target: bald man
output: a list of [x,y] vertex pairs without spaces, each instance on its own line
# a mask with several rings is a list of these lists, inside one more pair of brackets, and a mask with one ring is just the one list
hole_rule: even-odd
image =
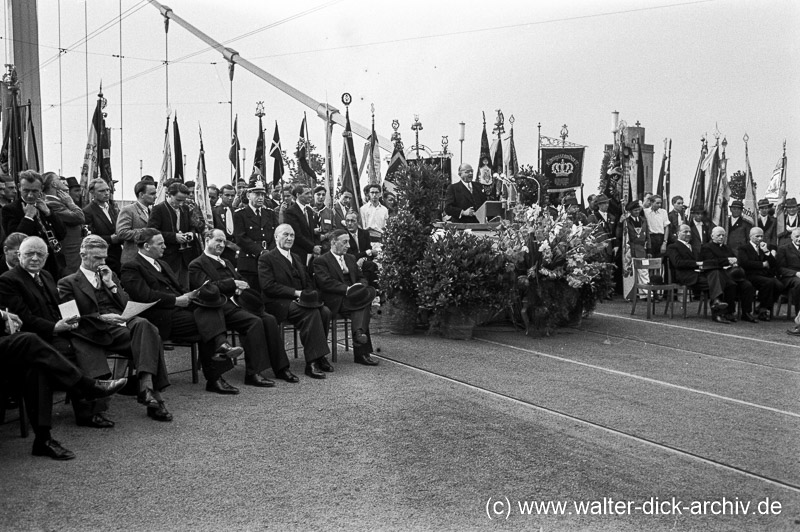
[[703,268],[719,269],[730,313],[724,316],[730,321],[737,321],[733,312],[737,299],[741,302],[742,320],[754,323],[759,322],[753,314],[753,305],[755,290],[751,282],[747,280],[745,272],[738,263],[738,259],[733,251],[724,243],[726,232],[722,227],[714,227],[711,232],[711,241],[702,245],[699,258],[703,263]]
[[451,184],[447,187],[445,197],[445,213],[451,217],[450,221],[454,223],[478,223],[475,213],[480,206],[487,200],[481,184],[473,182],[474,176],[474,171],[471,165],[465,163],[460,165],[458,171],[461,181],[456,183]]
[[778,270],[775,250],[770,250],[764,239],[764,233],[763,229],[756,227],[749,230],[749,242],[740,246],[737,252],[738,262],[745,271],[747,278],[758,291],[758,319],[765,321],[770,321],[775,299],[783,292],[784,286],[776,277]]
[[798,315],[798,309],[800,309],[800,228],[793,230],[791,234],[791,242],[780,247],[777,252],[777,261],[781,280],[787,291],[790,303],[794,305],[794,316]]

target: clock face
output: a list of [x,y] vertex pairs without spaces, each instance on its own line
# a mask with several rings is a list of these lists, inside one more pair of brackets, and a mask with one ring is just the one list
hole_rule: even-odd
[[351,95],[348,93],[344,93],[342,96],[342,101],[344,105],[348,105],[351,103],[352,99]]

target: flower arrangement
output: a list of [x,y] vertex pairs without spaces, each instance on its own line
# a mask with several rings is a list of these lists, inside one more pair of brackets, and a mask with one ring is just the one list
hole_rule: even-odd
[[443,207],[444,194],[449,183],[449,177],[445,175],[441,169],[430,164],[414,163],[400,169],[392,174],[392,180],[394,184],[394,191],[398,204],[398,211],[406,210],[415,216],[424,227],[429,227],[435,222],[440,220]]
[[[531,206],[535,204],[541,204],[546,205],[546,199],[548,196],[548,182],[544,175],[531,165],[522,165],[519,170],[514,176],[514,181],[518,194],[518,199],[519,203],[525,206]],[[541,202],[539,196],[540,188],[543,197]]]

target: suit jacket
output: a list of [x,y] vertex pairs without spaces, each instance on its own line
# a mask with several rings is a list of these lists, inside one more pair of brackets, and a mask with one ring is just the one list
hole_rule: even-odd
[[310,224],[309,219],[295,200],[284,212],[284,222],[290,225],[293,229],[295,233],[295,239],[291,251],[299,256],[305,265],[308,257],[307,256],[313,253],[313,249],[315,245],[315,237],[316,219],[313,210],[310,206],[306,206],[306,211],[310,210],[312,213]]
[[367,257],[367,250],[371,250],[371,240],[369,231],[361,228],[357,228],[356,239],[352,233],[349,234],[350,247],[348,253],[352,255],[357,259]]
[[243,272],[254,273],[258,271],[258,258],[265,251],[275,247],[274,238],[274,230],[277,224],[274,212],[263,207],[260,221],[254,211],[248,205],[234,211],[234,235],[237,245],[241,247],[237,261],[238,269]]
[[292,254],[292,264],[276,248],[260,256],[258,260],[258,272],[262,295],[265,303],[265,309],[267,313],[272,314],[280,323],[287,318],[290,303],[296,299],[295,291],[313,287],[304,265],[296,254]]
[[698,231],[695,222],[691,221],[687,224],[691,230],[691,239],[690,241],[695,255],[699,257],[700,255],[702,246],[711,242],[711,232],[715,225],[708,221],[703,221],[702,226],[702,241],[701,239],[701,235]]
[[777,234],[777,222],[776,218],[772,216],[768,216],[765,223],[762,224],[761,217],[757,215],[757,227],[761,228],[764,232],[764,236],[763,241],[767,242],[771,249],[778,249]]
[[[99,316],[100,310],[95,293],[95,289],[82,272],[80,270],[59,280],[57,285],[60,298],[63,301],[75,300],[82,316],[92,315]],[[112,277],[118,288],[116,295],[107,289],[101,283],[101,288],[105,289],[107,294],[116,305],[118,313],[122,313],[128,301],[128,297],[121,285],[119,280],[116,275],[112,273]]]
[[227,220],[230,215],[231,226],[234,226],[234,212],[232,206],[229,210],[224,205],[220,205],[212,209],[213,224],[215,228],[221,230],[225,235],[227,242],[226,247],[221,256],[236,265],[236,253],[238,250],[238,245],[235,244],[235,239],[234,232],[228,232],[227,227]]
[[180,207],[181,215],[179,224],[176,211],[165,201],[152,207],[147,227],[155,228],[162,232],[166,246],[162,259],[168,264],[174,272],[186,271],[189,263],[193,259],[194,251],[192,245],[181,250],[177,238],[177,232],[188,233],[193,231],[190,210],[184,206]]
[[158,263],[163,271],[159,272],[144,258],[139,254],[132,260],[122,264],[121,284],[132,300],[139,302],[147,303],[157,301],[159,302],[140,315],[158,327],[161,338],[167,339],[171,337],[172,325],[172,315],[176,308],[175,299],[188,291],[185,287],[181,285],[175,273],[164,260],[158,259]]
[[[52,344],[56,338],[54,331],[57,321],[61,319],[57,308],[50,310],[53,305],[57,306],[60,300],[53,277],[44,269],[39,274],[44,286],[40,288],[35,282],[32,276],[20,266],[18,266],[0,276],[0,298],[11,311],[19,315],[23,322],[22,331],[35,333],[47,342]],[[82,319],[78,328],[69,333],[60,333],[58,337],[70,341],[75,349],[77,364],[87,376],[96,377],[108,373],[105,351],[102,345],[90,340],[99,337],[98,332],[103,329],[103,324]]]
[[462,180],[457,183],[449,184],[446,190],[444,205],[445,205],[445,213],[451,217],[451,221],[455,223],[478,223],[477,218],[473,216],[461,217],[461,212],[472,206],[476,211],[487,200],[480,183],[472,181],[472,191],[471,194]]
[[358,266],[355,257],[349,254],[344,254],[344,260],[348,270],[347,275],[343,272],[336,257],[330,252],[322,255],[314,261],[314,274],[315,282],[325,304],[335,316],[341,311],[348,287],[356,283],[367,285],[367,281]]
[[87,227],[92,234],[102,237],[109,246],[108,251],[108,256],[106,263],[114,273],[119,274],[121,265],[122,245],[118,243],[112,243],[111,236],[116,233],[116,226],[119,214],[117,209],[113,202],[109,202],[109,213],[111,220],[106,216],[103,210],[95,201],[86,206],[83,210]]
[[140,203],[137,201],[132,204],[126,205],[121,209],[117,218],[116,227],[116,233],[123,242],[121,260],[121,264],[135,259],[138,254],[138,247],[135,243],[135,239],[142,229],[146,228],[149,220],[149,214]]
[[598,233],[606,235],[606,241],[610,243],[612,247],[619,245],[618,241],[614,240],[617,234],[617,228],[618,222],[615,216],[607,212],[605,221],[601,218],[599,214],[591,214],[587,220],[590,224],[595,223],[599,224],[597,229]]
[[[667,229],[668,234],[667,239],[668,244],[672,244],[678,240],[677,235],[679,227],[681,223],[679,219],[678,213],[673,208],[668,214],[668,219],[670,223]],[[686,211],[684,208],[684,213],[683,217],[684,223],[689,224],[689,219],[686,215]]]
[[[795,228],[800,227],[800,214],[795,218],[794,225],[790,225],[788,213],[783,213],[784,225],[784,230],[779,234],[777,234],[777,246],[785,245],[791,242],[791,233]],[[776,233],[777,231],[777,223],[776,225]]]
[[726,245],[718,245],[712,242],[709,242],[702,245],[699,257],[702,262],[709,264],[713,264],[721,268],[724,268],[730,266],[729,258],[736,257],[736,255],[730,247]]
[[[225,266],[224,266],[204,253],[192,261],[189,266],[190,286],[191,289],[197,289],[207,281],[211,284],[215,285],[219,288],[220,292],[230,298],[235,294],[236,289],[235,280],[244,280],[242,276],[237,272],[230,261],[225,260]],[[257,286],[252,288],[258,290]]]
[[[760,249],[757,252],[749,242],[737,248],[737,257],[739,266],[743,268],[748,278],[759,276],[774,277],[774,274],[777,270],[777,259],[770,253],[766,253]],[[768,267],[764,267],[764,262],[768,263]]]
[[675,280],[682,285],[690,286],[694,285],[698,282],[700,274],[697,270],[698,268],[698,260],[692,249],[680,241],[668,245],[666,251],[669,262],[675,273]]
[[728,221],[728,228],[727,245],[732,249],[738,251],[743,246],[747,244],[749,247],[749,235],[752,225],[741,217],[739,217],[735,223],[731,225],[731,219],[729,216]]
[[[16,232],[20,232],[30,236],[39,236],[48,244],[48,257],[44,268],[55,278],[60,277],[62,269],[65,265],[63,254],[54,253],[50,242],[42,229],[42,225],[51,230],[54,236],[59,242],[63,240],[67,234],[67,228],[63,221],[51,210],[50,216],[44,217],[39,211],[34,221],[25,217],[21,199],[2,207],[2,223],[6,235]],[[39,224],[40,219],[43,225]]]
[[777,264],[779,268],[779,272],[782,279],[795,277],[797,272],[800,271],[800,251],[795,247],[793,243],[788,244],[780,247],[777,253]]

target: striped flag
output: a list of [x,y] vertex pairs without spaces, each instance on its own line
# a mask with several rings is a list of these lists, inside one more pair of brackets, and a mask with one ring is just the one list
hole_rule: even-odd
[[756,192],[751,169],[749,158],[748,144],[745,141],[745,160],[746,168],[745,191],[745,195],[743,203],[742,218],[743,218],[754,226],[756,226],[758,213],[757,200]]
[[255,173],[257,169],[260,176],[266,176],[265,167],[266,152],[264,132],[262,121],[262,117],[259,116],[259,130],[255,152],[253,158],[253,170],[251,174]]
[[395,178],[395,173],[404,169],[407,168],[408,164],[404,155],[402,143],[396,141],[393,153],[389,162],[388,168],[383,183],[383,187],[385,191],[394,194],[396,186],[394,182]]
[[172,153],[169,138],[169,115],[166,120],[164,148],[162,154],[162,164],[160,172],[159,182],[157,188],[156,204],[164,201],[166,197],[166,190],[165,186],[166,181],[170,179],[173,173],[172,162]]
[[273,174],[273,186],[277,185],[283,178],[284,173],[283,158],[280,141],[278,126],[276,120],[275,125],[275,129],[272,144],[270,152],[270,156],[274,159]]
[[212,208],[207,188],[207,175],[204,157],[204,149],[202,137],[202,129],[199,127],[200,150],[197,167],[196,185],[194,191],[194,198],[195,204],[199,206],[205,218],[206,223],[208,227],[213,227],[213,219]]
[[308,137],[307,120],[304,112],[304,116],[301,125],[298,143],[297,158],[300,169],[307,177],[312,185],[316,183],[316,174],[309,164],[308,160],[309,142]]
[[173,121],[173,133],[174,141],[175,165],[174,178],[179,180],[181,182],[185,182],[184,175],[184,170],[182,146],[177,119],[177,113],[176,111]]
[[705,207],[705,190],[706,186],[705,181],[705,175],[703,171],[703,164],[707,154],[707,143],[703,140],[700,157],[698,163],[693,181],[692,187],[690,193],[690,207],[698,205]]
[[237,114],[234,121],[231,143],[231,148],[230,146],[228,157],[234,169],[232,180],[232,184],[235,188],[236,183],[240,178],[241,174],[240,169],[240,164],[239,155],[240,145],[238,137],[238,114]]
[[346,125],[343,134],[342,170],[341,177],[341,186],[342,190],[348,190],[353,195],[354,205],[351,206],[358,212],[363,203],[358,174],[358,168],[353,141],[348,108],[346,112]]

